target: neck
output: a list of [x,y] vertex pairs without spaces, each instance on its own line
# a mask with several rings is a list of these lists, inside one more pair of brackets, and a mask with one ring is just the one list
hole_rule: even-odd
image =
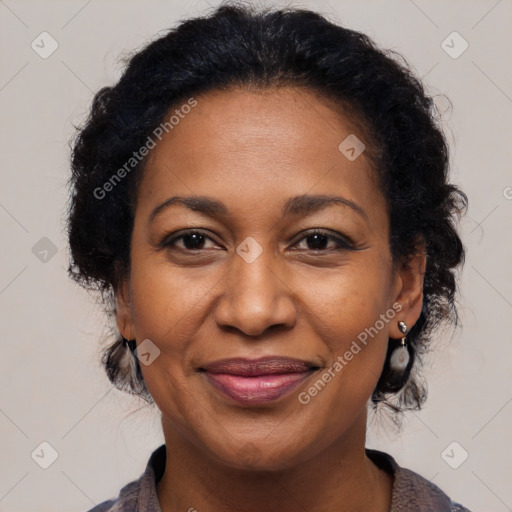
[[378,468],[365,454],[366,411],[364,411],[345,435],[306,463],[279,471],[254,471],[237,469],[218,462],[181,435],[169,422],[162,418],[167,454],[167,460],[164,474],[158,484],[157,492],[162,512],[194,511],[207,512],[232,512],[242,510],[249,512],[293,510],[307,510],[311,512],[325,512],[335,510],[339,512],[352,512],[363,511],[386,512],[390,511],[392,476]]

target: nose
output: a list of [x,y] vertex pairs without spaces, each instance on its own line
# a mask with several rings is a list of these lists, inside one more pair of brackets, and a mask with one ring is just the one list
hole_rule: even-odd
[[279,272],[277,263],[268,250],[263,252],[255,261],[247,262],[237,254],[233,254],[233,262],[222,284],[223,290],[215,311],[215,321],[220,328],[236,329],[249,336],[260,336],[269,328],[292,328],[296,321],[296,308],[294,300],[294,293],[282,272]]

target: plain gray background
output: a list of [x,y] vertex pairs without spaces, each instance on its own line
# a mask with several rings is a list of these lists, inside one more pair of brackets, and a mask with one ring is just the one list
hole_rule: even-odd
[[[46,1],[0,0],[0,157],[1,161],[0,218],[2,237],[0,277],[1,344],[0,371],[0,511],[16,512],[83,511],[117,494],[122,486],[141,475],[151,451],[163,442],[158,412],[112,388],[98,363],[99,346],[106,321],[93,299],[67,278],[68,253],[64,228],[69,170],[68,141],[75,125],[83,121],[94,92],[120,78],[122,54],[140,47],[182,18],[201,14],[219,2],[135,1],[120,0]],[[473,511],[500,512],[512,509],[512,445],[510,436],[512,415],[512,276],[511,265],[512,176],[510,171],[512,130],[512,91],[510,59],[512,24],[511,0],[450,1],[401,0],[349,1],[289,1],[287,5],[309,7],[350,28],[365,32],[383,47],[400,51],[434,94],[446,94],[454,105],[444,118],[452,155],[452,180],[467,193],[471,207],[459,228],[468,252],[461,280],[460,312],[463,328],[438,334],[424,372],[429,384],[429,398],[423,411],[408,414],[403,431],[399,434],[385,422],[371,424],[367,445],[390,452],[400,464],[422,474]],[[45,470],[31,457],[49,442],[59,457]],[[41,33],[47,31],[59,47],[45,59],[40,54],[51,49],[51,39]],[[440,108],[446,109],[445,99],[439,98]],[[259,5],[284,5],[281,1]],[[39,43],[39,53],[30,45]]]

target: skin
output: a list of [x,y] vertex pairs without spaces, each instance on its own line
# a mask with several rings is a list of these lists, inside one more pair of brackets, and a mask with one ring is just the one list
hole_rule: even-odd
[[[288,87],[276,89],[216,91],[197,96],[198,103],[150,153],[139,190],[132,237],[130,274],[116,292],[118,328],[126,339],[151,340],[161,353],[149,366],[141,365],[146,384],[162,415],[162,424],[167,450],[167,465],[156,490],[163,512],[194,510],[201,512],[306,510],[310,512],[390,510],[392,476],[381,470],[365,455],[366,406],[384,365],[388,338],[402,338],[397,322],[403,320],[410,330],[421,313],[425,250],[397,269],[393,267],[388,241],[389,223],[385,201],[366,153],[350,162],[337,147],[351,132],[365,139],[341,109],[305,89]],[[256,358],[269,355],[287,356],[315,362],[321,369],[291,393],[265,405],[243,406],[230,401],[214,389],[197,369],[208,362],[231,357]],[[402,308],[307,406],[299,402],[298,394],[309,389],[363,331],[398,303]],[[289,197],[306,194],[328,194],[346,197],[364,209],[367,219],[348,206],[335,204],[308,214],[283,216],[280,209]],[[211,217],[178,204],[171,205],[149,223],[150,212],[171,196],[207,195],[223,202],[229,211]],[[326,234],[350,239],[358,250],[336,247],[336,241],[327,238],[318,246],[309,235],[313,228],[325,229]],[[263,252],[249,264],[235,250],[248,237],[254,237]],[[203,230],[206,236],[196,249],[190,239],[181,238],[164,248],[158,244],[191,228]]]

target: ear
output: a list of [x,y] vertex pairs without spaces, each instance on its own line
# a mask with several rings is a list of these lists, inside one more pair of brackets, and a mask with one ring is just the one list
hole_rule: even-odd
[[135,339],[135,331],[134,327],[130,288],[129,283],[129,279],[125,277],[116,290],[115,294],[116,302],[116,320],[118,329],[124,338],[128,340]]
[[402,263],[396,271],[394,294],[394,302],[401,304],[402,308],[396,317],[397,322],[392,324],[389,333],[389,337],[397,339],[404,337],[398,327],[398,321],[404,321],[409,331],[415,323],[416,323],[421,313],[423,302],[423,288],[426,265],[426,241],[422,235],[417,241],[415,253]]

